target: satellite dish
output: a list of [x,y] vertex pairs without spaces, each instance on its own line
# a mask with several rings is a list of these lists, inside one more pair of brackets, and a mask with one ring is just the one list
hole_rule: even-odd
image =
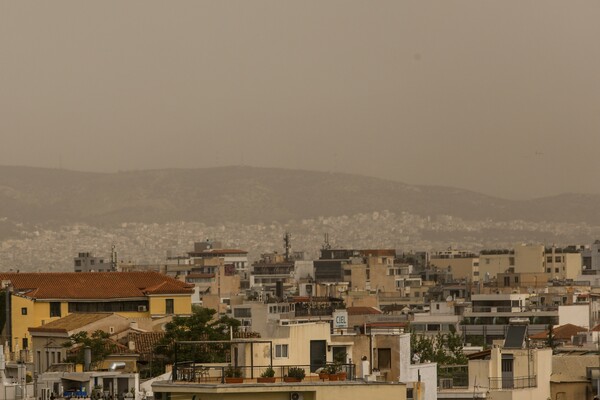
[[453,298],[452,296],[448,296],[446,299],[447,302],[450,302],[454,299]]

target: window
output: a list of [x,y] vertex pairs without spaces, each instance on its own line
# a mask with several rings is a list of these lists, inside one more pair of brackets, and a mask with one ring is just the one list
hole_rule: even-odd
[[504,279],[504,286],[510,286],[510,278],[509,276],[505,276]]
[[166,314],[173,314],[174,312],[174,300],[172,299],[166,299],[165,302]]
[[75,260],[75,266],[79,266],[78,267],[82,265],[81,260]]
[[61,303],[59,302],[51,302],[50,305],[50,317],[61,317]]
[[287,358],[288,356],[288,345],[286,344],[278,344],[280,345],[275,345],[275,357],[278,358]]
[[559,268],[555,268],[555,273],[559,273],[560,269]]
[[391,349],[389,348],[378,348],[377,351],[378,368],[381,370],[387,369],[391,369]]
[[235,318],[250,318],[252,317],[251,310],[250,308],[235,308],[233,313]]
[[517,283],[519,283],[519,277],[517,276],[514,277],[514,282]]
[[27,309],[28,308],[24,307],[22,308],[21,309],[21,314],[23,315],[27,315]]
[[24,349],[28,349],[28,338],[22,338],[22,348]]
[[440,305],[438,304],[436,304],[436,310],[439,310],[440,309]]
[[512,372],[513,370],[513,359],[511,358],[505,358],[507,359],[502,359],[502,372]]

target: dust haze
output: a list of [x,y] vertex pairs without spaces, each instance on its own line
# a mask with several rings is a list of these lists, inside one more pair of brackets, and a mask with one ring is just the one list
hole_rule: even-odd
[[455,186],[505,198],[525,199],[567,192],[600,193],[600,185],[593,173],[599,169],[600,121],[600,3],[594,1],[454,2],[387,1],[241,1],[237,2],[161,1],[46,2],[8,1],[0,3],[0,165],[24,165],[100,172],[169,168],[199,168],[234,165],[342,172],[378,177],[414,184]]

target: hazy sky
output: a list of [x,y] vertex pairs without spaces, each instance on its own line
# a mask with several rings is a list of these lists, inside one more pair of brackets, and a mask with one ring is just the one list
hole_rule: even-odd
[[174,167],[207,167],[239,164],[356,173],[418,184],[450,185],[510,198],[527,198],[570,191],[600,193],[600,85],[600,1],[325,1],[53,1],[0,1],[0,164],[54,167],[91,171],[106,171]]

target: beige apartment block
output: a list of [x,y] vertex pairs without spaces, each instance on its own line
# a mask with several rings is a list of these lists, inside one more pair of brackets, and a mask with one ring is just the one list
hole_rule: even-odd
[[454,250],[446,250],[448,251],[439,252],[432,254],[430,260],[430,265],[439,269],[451,271],[453,279],[458,280],[466,280],[472,282],[477,282],[480,280],[479,261],[480,263],[479,256],[470,252]]

